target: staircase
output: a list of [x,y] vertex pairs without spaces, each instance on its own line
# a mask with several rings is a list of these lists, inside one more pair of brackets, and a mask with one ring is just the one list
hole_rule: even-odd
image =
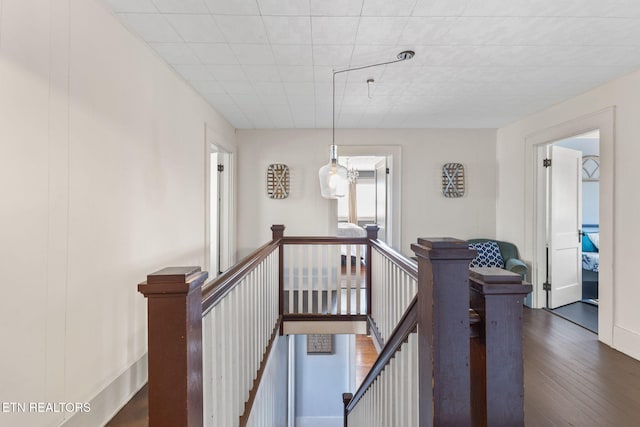
[[137,288],[148,300],[149,356],[149,426],[286,426],[286,375],[279,374],[276,360],[283,355],[280,335],[303,333],[371,333],[382,352],[357,392],[343,395],[345,426],[523,426],[522,301],[532,286],[522,283],[520,276],[497,269],[469,269],[468,264],[475,254],[462,239],[420,239],[412,246],[417,262],[401,255],[377,239],[377,226],[367,226],[367,238],[305,237],[284,236],[284,225],[273,225],[273,239],[218,278],[207,282],[207,274],[198,267],[171,267],[152,274]]

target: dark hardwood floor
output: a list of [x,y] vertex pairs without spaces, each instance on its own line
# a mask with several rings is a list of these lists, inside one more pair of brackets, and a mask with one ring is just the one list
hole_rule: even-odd
[[106,424],[106,427],[148,427],[148,386],[145,384],[141,390],[119,411],[113,419]]
[[544,310],[525,309],[524,322],[525,411],[525,419],[527,427],[542,426],[593,426],[630,427],[640,425],[640,362],[633,359],[599,342],[596,334]]
[[[640,362],[622,354],[599,342],[596,334],[544,310],[524,310],[525,422],[528,427],[572,426],[583,427],[631,427],[640,425]],[[147,392],[145,387],[106,425],[113,427],[144,427],[148,426],[147,411]],[[356,341],[358,367],[356,375],[358,385],[366,373],[366,368],[374,362],[375,348],[368,337],[359,337]]]

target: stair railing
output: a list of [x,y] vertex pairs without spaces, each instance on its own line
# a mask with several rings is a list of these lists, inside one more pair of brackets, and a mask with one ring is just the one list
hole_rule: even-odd
[[[280,251],[284,226],[272,226],[273,239],[217,278],[206,283],[207,274],[198,267],[177,267],[164,269],[147,276],[147,280],[137,287],[148,300],[149,408],[149,426],[242,426],[263,423],[277,425],[272,419],[250,421],[251,408],[280,326],[279,293]],[[280,407],[286,408],[286,400],[272,399],[273,408],[264,408],[265,416],[285,416]],[[280,378],[271,378],[276,381],[286,390],[286,383]]]
[[[198,267],[168,268],[152,274],[138,288],[148,300],[149,380],[149,422],[151,426],[226,426],[281,425],[286,417],[286,376],[269,367],[270,354],[278,350],[285,320],[334,320],[366,323],[382,350],[371,372],[353,396],[345,395],[345,422],[352,426],[418,426],[519,425],[523,423],[521,299],[532,289],[516,275],[494,269],[473,270],[470,278],[468,264],[475,254],[462,239],[420,239],[412,246],[417,263],[377,240],[377,226],[367,227],[367,238],[285,237],[283,225],[273,225],[273,239],[219,277],[206,283],[207,274]],[[470,317],[469,293],[475,315]]]
[[[471,279],[468,264],[475,255],[464,240],[446,239],[420,239],[411,247],[417,258],[417,294],[399,320],[369,373],[355,394],[343,394],[345,427],[410,426],[523,426],[522,301],[532,286],[522,283],[521,276],[498,269],[471,269]],[[405,259],[399,265],[409,264]]]
[[[469,356],[469,310],[468,265],[476,252],[469,249],[465,240],[447,239],[420,239],[411,246],[418,260],[417,277],[417,295],[398,323],[366,379],[345,408],[345,416],[349,426],[380,426],[395,425],[420,426],[447,425],[470,425]],[[366,407],[376,408],[381,404],[383,409],[374,409],[374,417]],[[360,400],[365,405],[363,409],[358,409]]]

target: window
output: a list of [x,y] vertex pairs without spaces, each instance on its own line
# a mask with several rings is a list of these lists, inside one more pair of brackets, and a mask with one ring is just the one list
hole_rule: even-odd
[[[375,171],[359,171],[359,176],[356,183],[357,201],[357,212],[359,222],[375,222],[376,214],[376,200]],[[338,221],[347,221],[348,215],[348,209],[349,193],[344,197],[338,199]]]

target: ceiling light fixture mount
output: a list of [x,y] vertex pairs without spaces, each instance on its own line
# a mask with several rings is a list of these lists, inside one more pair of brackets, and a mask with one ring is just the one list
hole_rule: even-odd
[[405,60],[413,58],[415,56],[415,52],[410,50],[400,52],[397,56],[397,59],[400,60]]
[[[348,183],[348,170],[343,166],[338,164],[337,157],[337,147],[335,144],[335,78],[337,74],[391,64],[411,59],[415,56],[415,52],[410,50],[400,52],[397,56],[395,60],[335,71],[334,69],[332,81],[333,95],[332,120],[332,143],[330,147],[330,162],[319,169],[319,177],[322,197],[329,199],[336,199],[342,197],[346,194]],[[367,81],[369,88],[374,79],[370,78],[371,82]]]

